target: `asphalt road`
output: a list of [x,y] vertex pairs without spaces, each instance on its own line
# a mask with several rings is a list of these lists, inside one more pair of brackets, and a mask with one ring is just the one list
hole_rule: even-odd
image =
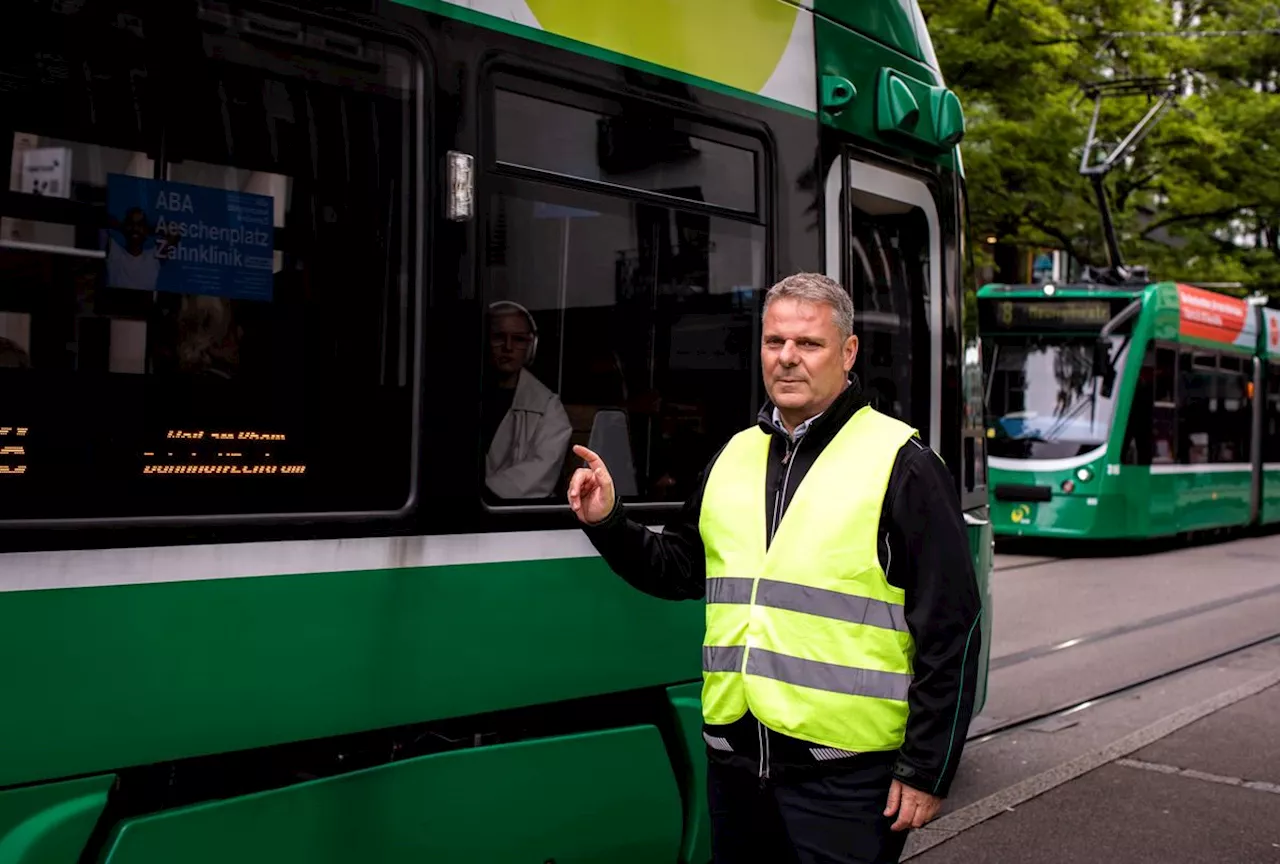
[[[974,722],[959,773],[942,815],[972,812],[1011,790],[1187,709],[1280,669],[1280,534],[1176,550],[1113,558],[1061,559],[997,555],[993,584],[993,641],[988,703]],[[1236,793],[1172,783],[1183,778],[1120,763],[1110,763],[1022,804],[1016,826],[1002,814],[929,850],[930,830],[917,832],[907,850],[923,862],[963,860],[952,856],[963,852],[973,860],[1023,860],[1011,852],[1044,836],[1087,830],[1092,800],[1124,779],[1150,796],[1184,796],[1170,812],[1193,811],[1201,797]],[[1161,749],[1176,746],[1186,735],[1132,754],[1132,759],[1211,772],[1210,761]],[[1268,718],[1277,693],[1224,714]],[[1077,705],[1071,712],[992,734],[992,728],[1069,705]],[[1245,764],[1223,761],[1219,774],[1246,777]],[[1003,853],[994,859],[972,855],[985,846]],[[1278,807],[1280,796],[1263,795],[1262,807]],[[1094,701],[1096,696],[1121,688],[1120,694]],[[1192,755],[1197,743],[1183,744]],[[1150,684],[1128,687],[1150,677]],[[1256,806],[1249,797],[1241,807]],[[1055,822],[1055,807],[1064,814]]]
[[[1280,534],[1127,557],[1062,559],[997,554],[992,586],[992,667],[986,708],[974,721],[959,773],[941,815],[972,813],[1011,790],[1163,721],[1177,713],[1280,669]],[[1126,783],[1145,796],[1167,802],[1156,815],[1199,813],[1202,799],[1239,794],[1235,787],[1187,785],[1187,778],[1133,767],[1120,760],[1020,804],[1016,822],[1003,814],[932,847],[941,837],[925,828],[908,844],[908,857],[928,863],[955,860],[1034,860],[1017,854],[1019,847],[1046,841],[1060,846],[1098,817],[1092,800]],[[1246,778],[1249,760],[1196,759],[1197,745],[1186,733],[1132,754],[1133,759],[1221,774]],[[1236,717],[1255,719],[1239,736],[1245,741],[1260,719],[1273,716],[1274,693],[1223,713],[1222,728]],[[1073,704],[1075,709],[998,733],[995,727]],[[1280,795],[1243,798],[1241,808],[1280,808]],[[1259,739],[1269,765],[1267,780],[1276,772],[1276,755]],[[1152,854],[1167,852],[1167,845],[1154,844]],[[1097,696],[1119,688],[1120,693],[1098,701]],[[1148,810],[1120,813],[1133,820]]]
[[988,702],[971,729],[976,735],[997,725],[1067,706],[1154,675],[1280,633],[1280,534],[1133,557],[1052,560],[997,555],[993,577],[993,634]]
[[[950,823],[961,830],[947,832],[943,820],[917,837],[918,864],[975,864],[1015,861],[1027,864],[1110,861],[1156,864],[1168,862],[1280,862],[1280,738],[1275,735],[1275,718],[1280,709],[1280,683],[1271,683],[1266,689],[1211,711],[1201,718],[1158,735],[1152,742],[1121,755],[1104,754],[1102,763],[1074,776],[1028,781],[1029,790],[1008,789],[954,814]],[[1280,663],[1261,679],[1280,682]],[[928,840],[941,841],[926,849]]]

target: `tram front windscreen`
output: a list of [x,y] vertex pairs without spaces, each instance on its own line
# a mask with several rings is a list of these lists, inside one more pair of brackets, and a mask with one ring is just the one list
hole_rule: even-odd
[[1105,386],[1120,377],[1128,347],[1126,338],[1116,334],[1100,341],[1095,337],[1008,336],[995,338],[986,357],[986,405],[989,455],[997,457],[1028,459],[1070,458],[1097,448],[1106,442],[1119,396],[1118,388]]

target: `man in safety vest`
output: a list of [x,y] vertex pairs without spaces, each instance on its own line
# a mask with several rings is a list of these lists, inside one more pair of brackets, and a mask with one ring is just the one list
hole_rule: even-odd
[[657,534],[626,517],[604,462],[587,448],[574,448],[587,464],[574,473],[567,497],[590,539],[614,571],[639,590],[663,599],[706,599],[702,694],[714,862],[898,862],[909,830],[935,817],[956,770],[972,712],[980,647],[980,601],[955,483],[940,460],[908,426],[868,406],[852,373],[858,346],[849,294],[825,275],[799,273],[780,281],[766,296],[761,351],[762,370],[769,398],[756,425],[735,435],[712,460],[680,517]]

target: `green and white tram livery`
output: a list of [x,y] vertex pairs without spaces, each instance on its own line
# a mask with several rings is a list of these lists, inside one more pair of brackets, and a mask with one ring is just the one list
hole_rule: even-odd
[[1133,287],[1081,285],[984,285],[978,299],[986,379],[986,404],[992,519],[996,535],[1093,539],[1135,539],[1280,523],[1280,311],[1186,284],[1164,283]]
[[965,510],[985,601],[991,564],[983,428],[962,364],[965,192],[958,148],[964,125],[913,0],[625,0],[337,0],[326,7],[253,0],[18,0],[5,6],[0,140],[11,168],[0,220],[0,863],[166,864],[457,860],[699,862],[709,857],[699,699],[703,608],[647,598],[611,574],[583,536],[563,500],[577,442],[604,453],[630,508],[659,531],[728,436],[752,422],[762,394],[758,362],[761,298],[782,274],[820,269],[848,285],[858,313],[859,377],[879,408],[911,422],[952,468]]

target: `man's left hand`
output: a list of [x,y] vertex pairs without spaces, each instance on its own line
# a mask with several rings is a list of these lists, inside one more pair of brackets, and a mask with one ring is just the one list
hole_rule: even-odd
[[942,804],[942,799],[906,785],[895,779],[892,782],[884,815],[889,818],[897,814],[897,819],[891,827],[893,831],[921,828],[936,816]]

